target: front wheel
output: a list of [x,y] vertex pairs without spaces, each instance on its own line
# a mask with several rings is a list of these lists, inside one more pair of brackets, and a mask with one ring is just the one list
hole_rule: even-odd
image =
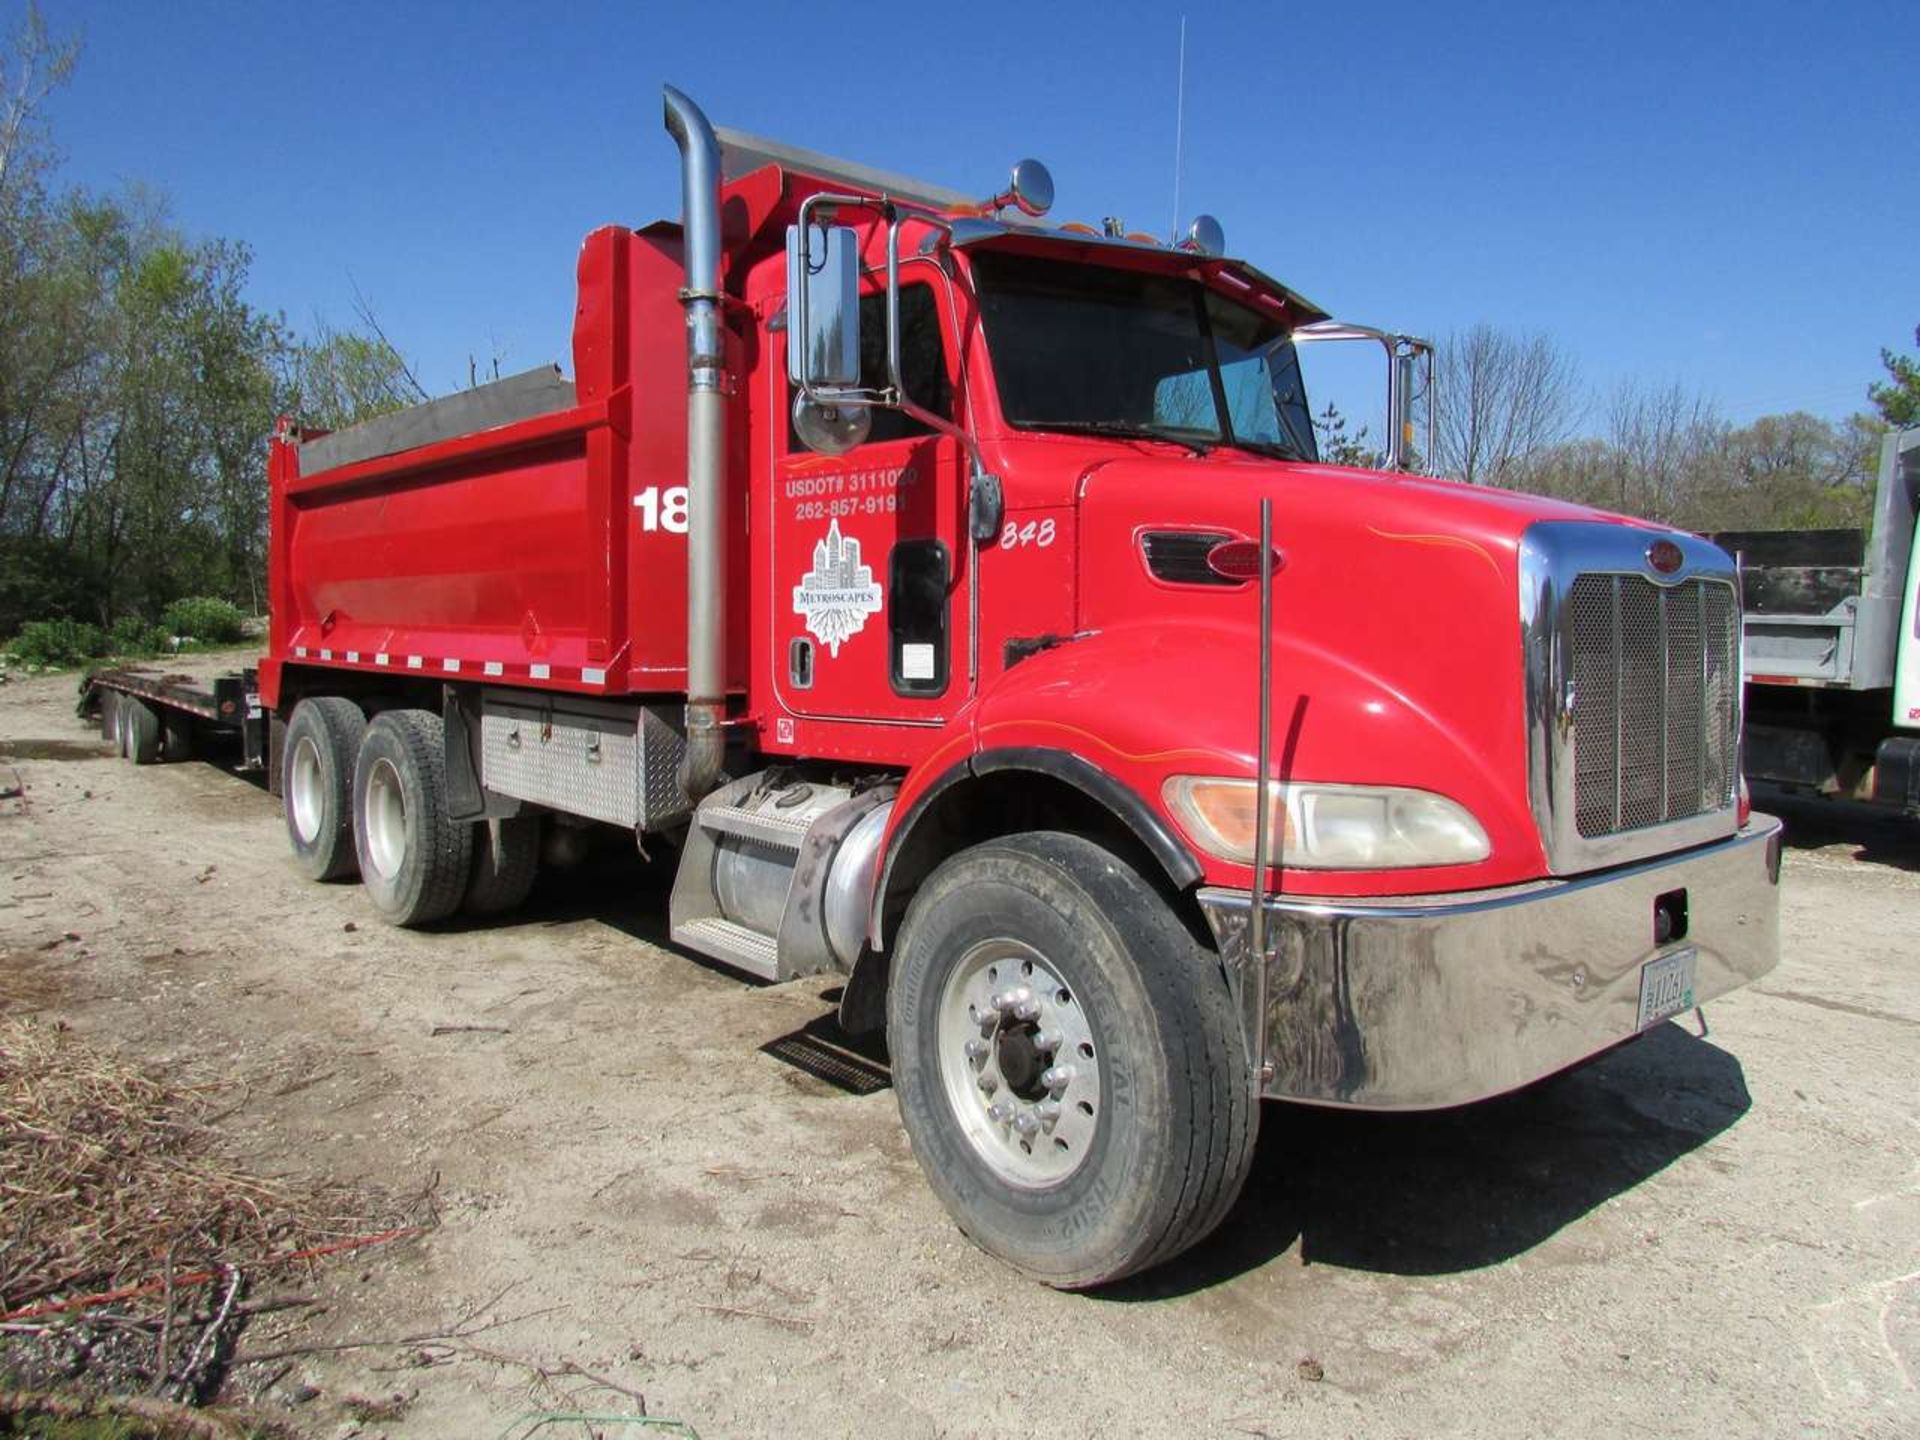
[[1251,1160],[1259,1108],[1229,992],[1217,959],[1195,941],[1158,889],[1123,858],[1080,836],[1044,832],[985,843],[945,861],[917,893],[901,931],[889,998],[889,1038],[896,1095],[910,1139],[932,1186],[964,1231],[989,1252],[1048,1285],[1080,1289],[1120,1278],[1175,1256],[1213,1230],[1237,1196]]

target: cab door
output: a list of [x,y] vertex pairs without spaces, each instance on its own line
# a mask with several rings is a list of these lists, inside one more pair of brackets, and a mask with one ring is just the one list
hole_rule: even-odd
[[[801,717],[937,724],[949,718],[965,698],[967,675],[964,526],[965,462],[959,443],[896,410],[873,409],[869,438],[840,456],[809,451],[792,431],[790,391],[785,443],[775,458],[772,617],[775,693],[787,713]],[[907,392],[920,406],[950,419],[954,408],[953,338],[943,276],[902,281],[902,376]],[[860,301],[862,387],[885,387],[885,296],[875,291]]]

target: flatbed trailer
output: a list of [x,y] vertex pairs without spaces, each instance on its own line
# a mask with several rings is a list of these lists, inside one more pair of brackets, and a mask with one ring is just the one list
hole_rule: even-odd
[[258,694],[257,670],[249,668],[203,680],[180,674],[157,673],[142,667],[91,671],[82,679],[77,711],[84,718],[98,719],[103,738],[113,742],[119,754],[137,764],[187,760],[216,737],[238,745],[242,768],[260,770],[266,767],[269,719]]

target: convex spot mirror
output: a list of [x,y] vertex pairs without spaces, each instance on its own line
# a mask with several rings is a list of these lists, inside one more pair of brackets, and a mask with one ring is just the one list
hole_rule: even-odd
[[840,455],[865,442],[872,430],[872,412],[866,405],[847,405],[816,399],[800,394],[795,397],[793,415],[795,433],[801,442],[815,452],[830,455]]
[[1225,253],[1225,239],[1222,224],[1212,214],[1201,214],[1190,223],[1186,237],[1178,248],[1195,252],[1208,257],[1222,257]]
[[996,211],[1013,208],[1030,217],[1040,217],[1052,209],[1055,193],[1054,182],[1048,169],[1042,162],[1029,158],[1018,161],[1012,168],[1007,187],[990,201],[990,208]]
[[860,378],[858,240],[852,227],[808,226],[805,242],[797,225],[787,229],[788,367],[790,381],[805,390],[856,387]]

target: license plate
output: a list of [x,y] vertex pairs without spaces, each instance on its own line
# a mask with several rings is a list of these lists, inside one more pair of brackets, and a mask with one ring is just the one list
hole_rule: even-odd
[[1681,1012],[1694,1007],[1697,949],[1689,945],[1646,962],[1641,972],[1637,1029],[1644,1030]]

